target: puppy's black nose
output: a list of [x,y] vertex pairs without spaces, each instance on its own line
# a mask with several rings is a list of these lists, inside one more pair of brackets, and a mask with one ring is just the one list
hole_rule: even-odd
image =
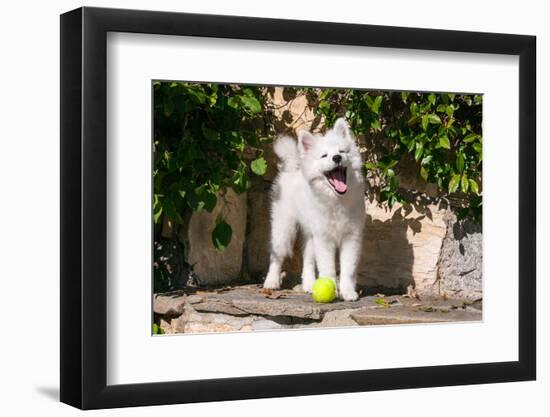
[[334,162],[338,164],[339,163],[343,160],[342,159],[341,155],[334,155],[332,159]]

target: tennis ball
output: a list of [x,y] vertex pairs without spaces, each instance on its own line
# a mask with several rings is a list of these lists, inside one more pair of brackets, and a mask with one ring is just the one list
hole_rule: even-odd
[[323,277],[319,277],[314,283],[312,287],[312,296],[315,301],[321,303],[329,303],[333,301],[336,297],[336,286],[335,282],[331,278]]

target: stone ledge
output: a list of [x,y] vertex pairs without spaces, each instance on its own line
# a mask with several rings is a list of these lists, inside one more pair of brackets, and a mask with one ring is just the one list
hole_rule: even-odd
[[466,302],[458,300],[425,300],[421,301],[403,296],[395,296],[367,295],[354,302],[335,301],[329,304],[319,304],[313,301],[310,295],[296,290],[265,291],[258,285],[246,285],[205,291],[199,290],[189,290],[155,295],[153,301],[153,309],[157,319],[167,333],[190,333],[268,330],[298,328],[341,327],[345,326],[456,322],[478,321],[482,319],[481,300],[475,303]]

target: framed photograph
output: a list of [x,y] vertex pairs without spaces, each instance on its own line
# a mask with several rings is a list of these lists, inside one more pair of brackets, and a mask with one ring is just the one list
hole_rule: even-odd
[[532,380],[536,377],[535,37],[517,35],[83,7],[61,15],[61,402],[85,409],[322,394]]

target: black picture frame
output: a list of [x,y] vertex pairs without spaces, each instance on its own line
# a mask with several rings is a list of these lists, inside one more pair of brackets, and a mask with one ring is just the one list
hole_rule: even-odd
[[[96,8],[84,7],[61,15],[61,311],[61,401],[82,409],[106,408],[352,392],[532,380],[536,378],[536,130],[536,38],[532,36],[288,20]],[[263,376],[107,386],[107,304],[106,243],[107,235],[106,48],[107,32],[121,32],[277,41],[514,55],[519,56],[519,294],[519,361],[506,362],[301,374]]]

